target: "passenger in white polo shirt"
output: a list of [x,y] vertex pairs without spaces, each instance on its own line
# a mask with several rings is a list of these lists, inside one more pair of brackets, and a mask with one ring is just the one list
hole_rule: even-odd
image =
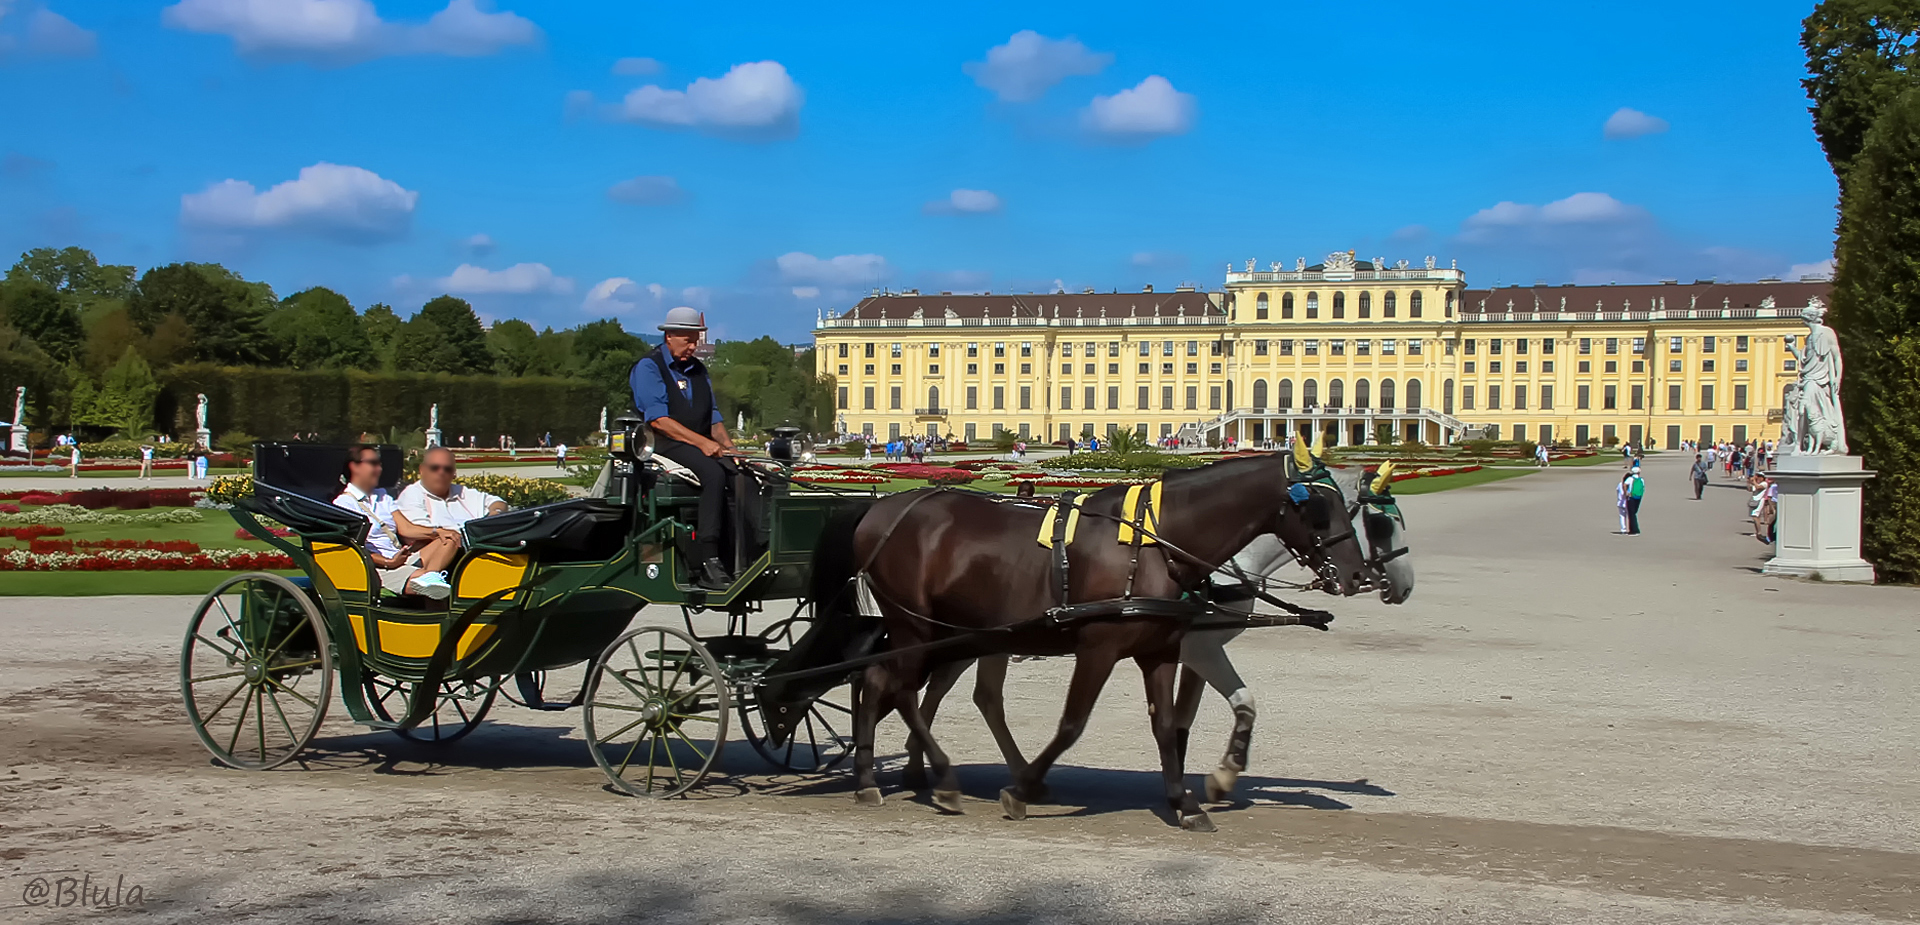
[[359,513],[370,522],[366,550],[376,569],[381,585],[395,594],[419,594],[435,600],[448,597],[451,589],[443,573],[460,551],[458,543],[444,539],[406,541],[399,534],[394,517],[397,502],[380,486],[382,465],[379,449],[371,445],[357,444],[350,448],[345,466],[343,491],[333,500],[336,506]]
[[453,452],[445,447],[433,447],[423,455],[419,470],[419,478],[400,493],[393,520],[404,540],[415,541],[447,538],[464,544],[463,527],[468,521],[504,512],[508,507],[503,500],[485,492],[455,483],[455,465]]

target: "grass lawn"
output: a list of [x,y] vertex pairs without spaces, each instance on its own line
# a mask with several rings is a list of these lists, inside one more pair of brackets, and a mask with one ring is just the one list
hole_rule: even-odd
[[1396,495],[1417,495],[1489,483],[1522,476],[1538,470],[1531,467],[1500,467],[1496,468],[1484,468],[1474,471],[1449,475],[1417,478],[1393,483],[1392,492]]

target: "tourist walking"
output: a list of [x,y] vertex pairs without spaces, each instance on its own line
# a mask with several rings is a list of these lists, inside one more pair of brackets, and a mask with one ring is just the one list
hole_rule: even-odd
[[81,452],[77,443],[72,445],[70,460],[71,471],[70,472],[70,478],[78,479],[78,477],[81,460]]
[[1637,466],[1629,472],[1626,482],[1627,535],[1639,535],[1641,531],[1638,521],[1638,513],[1644,496],[1645,486]]
[[1616,486],[1616,504],[1619,521],[1619,535],[1626,535],[1629,527],[1628,510],[1628,491],[1632,475],[1628,473],[1623,475],[1622,479]]
[[141,454],[141,479],[145,481],[150,480],[151,476],[155,447],[150,444],[143,443],[140,448]]
[[1710,473],[1709,465],[1700,454],[1696,453],[1690,472],[1690,477],[1695,494],[1695,501],[1701,500],[1704,488],[1708,482]]
[[1755,539],[1763,544],[1770,544],[1773,530],[1772,525],[1774,518],[1774,505],[1770,495],[1770,484],[1764,476],[1755,475],[1748,478],[1748,487],[1750,491],[1750,508],[1749,513]]

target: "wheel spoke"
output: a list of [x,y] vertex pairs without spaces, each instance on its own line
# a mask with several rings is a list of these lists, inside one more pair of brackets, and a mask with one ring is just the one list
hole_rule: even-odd
[[710,759],[710,755],[703,751],[676,726],[673,730],[676,737],[677,737],[699,756],[703,764]]
[[252,647],[247,639],[245,634],[227,607],[224,598],[214,598],[215,605],[219,606],[228,626],[235,635],[233,641],[243,653],[251,651]]
[[296,620],[285,636],[264,655],[263,659],[269,660],[280,652],[294,637],[301,629],[309,626],[303,615],[302,619]]
[[853,716],[853,709],[823,699],[816,701],[816,706],[822,706],[829,707],[833,709],[849,716]]
[[665,749],[669,763],[675,775],[676,787],[682,782],[683,776],[673,753],[673,749],[671,743],[667,741]]
[[246,672],[241,670],[189,679],[191,684],[198,684],[210,681],[219,680],[235,677],[244,676]]
[[296,734],[287,718],[276,697],[269,695],[269,700],[272,704],[276,713],[287,732],[290,740],[296,748],[300,743],[300,736]]
[[672,713],[668,715],[675,719],[683,721],[698,721],[712,723],[718,723],[718,716],[701,713]]
[[245,724],[247,715],[252,702],[252,696],[242,698],[242,711],[237,720],[231,737],[225,751],[228,756],[232,755]]
[[270,676],[266,678],[267,683],[300,700],[309,707],[315,709],[319,708],[318,703]]
[[[627,641],[627,647],[632,658],[635,668],[631,670],[637,677],[641,685],[651,690],[656,689],[654,685],[646,679],[646,664],[632,638]],[[617,670],[613,670],[617,677],[626,678],[626,672]]]
[[646,723],[647,719],[644,716],[601,738],[603,742],[615,742],[622,736],[629,731],[637,727]]
[[261,687],[256,687],[255,696],[255,718],[258,742],[258,753],[263,764],[266,760],[266,718],[264,713],[265,689]]
[[[642,700],[650,699],[652,688],[644,690],[633,685],[625,675],[618,671],[609,670],[609,674],[615,678],[625,688],[636,697]],[[647,683],[644,678],[644,668],[639,675],[643,685]]]
[[244,660],[244,656],[236,651],[230,650],[219,643],[197,632],[193,637],[223,655],[230,663]]
[[239,685],[235,687],[212,711],[201,718],[201,723],[203,727],[210,725],[213,720],[238,694],[249,686],[248,682],[244,681]]

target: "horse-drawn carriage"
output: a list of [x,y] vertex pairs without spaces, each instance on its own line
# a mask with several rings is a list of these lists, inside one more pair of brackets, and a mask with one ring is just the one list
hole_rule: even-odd
[[[446,601],[386,593],[364,548],[369,521],[334,504],[344,448],[264,443],[256,452],[254,493],[232,511],[242,527],[290,555],[304,576],[250,573],[227,580],[195,609],[182,649],[182,695],[196,734],[221,764],[263,770],[294,760],[316,735],[336,690],[354,721],[412,739],[447,742],[471,732],[501,695],[534,711],[581,707],[588,748],[615,788],[634,795],[678,795],[697,785],[715,765],[736,715],[749,745],[779,768],[801,772],[825,769],[859,748],[860,797],[872,802],[872,729],[881,713],[898,708],[946,783],[947,766],[911,702],[931,668],[1031,648],[1097,658],[1178,659],[1186,631],[1218,648],[1239,627],[1301,622],[1325,628],[1326,614],[1297,608],[1265,592],[1264,571],[1286,559],[1310,566],[1317,576],[1307,587],[1348,594],[1372,588],[1403,600],[1412,580],[1389,575],[1403,550],[1386,478],[1342,487],[1304,446],[1289,458],[1246,459],[1168,477],[1156,486],[1065,497],[1042,522],[1041,505],[955,489],[925,489],[883,499],[796,482],[794,433],[776,433],[767,459],[741,463],[732,533],[736,580],[721,592],[695,585],[688,534],[698,491],[650,457],[639,420],[623,418],[611,442],[610,465],[593,495],[469,521]],[[1230,558],[1259,535],[1278,538],[1258,576],[1230,564]],[[936,571],[913,573],[916,560],[985,568],[969,588]],[[682,626],[631,624],[647,604],[681,608]],[[1078,669],[1068,713],[1090,707],[1104,674],[1086,691]],[[1158,710],[1155,731],[1171,781],[1177,781],[1169,735]],[[1242,766],[1251,718],[1236,701],[1236,745]],[[791,613],[755,629],[756,614],[789,600]],[[925,544],[936,531],[972,546],[937,551]],[[389,485],[401,470],[398,449],[382,448]],[[1255,618],[1255,597],[1297,616]],[[561,672],[586,665],[578,686],[556,683]],[[1043,751],[1034,780],[1071,740]],[[1006,619],[971,625],[968,609]],[[936,791],[936,805],[958,804],[951,788]],[[968,520],[987,525],[967,539]]]
[[[306,444],[263,444],[256,450],[254,493],[236,503],[233,516],[249,532],[288,554],[305,575],[244,574],[228,580],[200,602],[183,643],[181,684],[188,715],[202,742],[223,765],[267,769],[296,758],[319,729],[336,690],[354,721],[412,739],[447,743],[472,731],[501,696],[536,711],[581,707],[592,753],[615,787],[634,794],[669,795],[686,791],[712,768],[737,713],[749,743],[781,768],[813,771],[846,756],[850,708],[827,697],[807,705],[798,736],[767,744],[749,679],[769,669],[806,626],[805,609],[758,628],[749,624],[763,608],[801,596],[818,534],[832,518],[863,509],[872,497],[799,489],[780,474],[798,449],[791,433],[776,434],[769,459],[742,464],[733,547],[738,577],[724,592],[699,589],[689,571],[688,539],[697,489],[650,457],[638,422],[627,419],[612,437],[609,472],[601,495],[522,509],[467,523],[465,552],[450,570],[451,597],[442,602],[383,591],[364,546],[369,521],[334,504],[345,448]],[[679,607],[684,627],[631,625],[646,605]],[[724,632],[697,636],[695,615],[710,611],[726,617]],[[383,472],[389,489],[402,471],[400,450],[383,447]],[[585,664],[584,679],[558,694],[560,672]]]

